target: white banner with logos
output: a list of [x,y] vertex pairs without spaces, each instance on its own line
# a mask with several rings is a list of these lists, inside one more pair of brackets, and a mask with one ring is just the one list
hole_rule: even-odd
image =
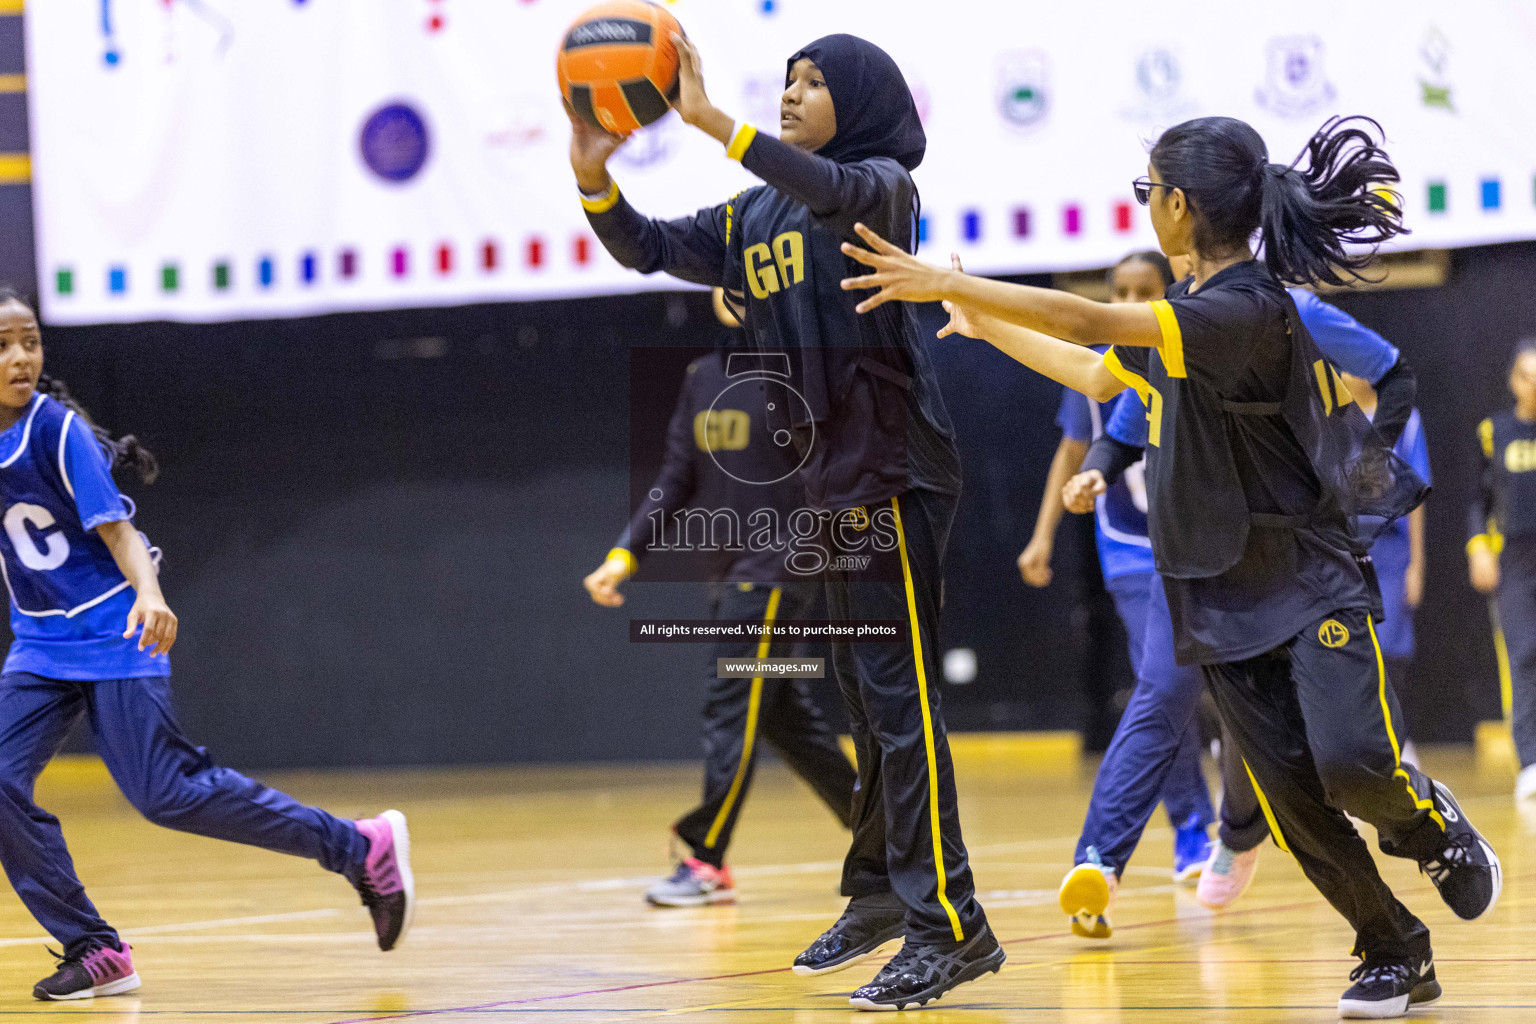
[[[620,269],[591,237],[575,196],[553,63],[558,41],[587,0],[45,0],[26,9],[38,256],[44,314],[55,324],[164,319],[199,321],[556,297],[678,286]],[[1097,267],[1156,243],[1130,189],[1159,127],[1217,112],[1250,120],[1285,162],[1329,114],[1370,113],[1386,127],[1413,231],[1399,247],[1439,247],[1536,237],[1536,5],[1527,0],[1401,0],[1390,8],[1331,0],[1191,0],[1168,8],[1135,0],[1026,5],[1005,0],[676,0],[669,5],[703,51],[708,89],[719,107],[773,131],[786,56],[814,37],[839,30],[866,35],[893,53],[914,88],[930,139],[927,158],[915,175],[923,195],[925,254],[936,261],[957,250],[974,271],[1004,273]],[[754,181],[708,138],[668,117],[630,141],[612,166],[625,192],[642,211],[672,217],[721,200]]]

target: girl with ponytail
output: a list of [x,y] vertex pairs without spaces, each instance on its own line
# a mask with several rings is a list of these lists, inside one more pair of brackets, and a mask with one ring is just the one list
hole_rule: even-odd
[[[1177,661],[1199,665],[1257,789],[1276,843],[1294,854],[1311,880],[1357,931],[1354,953],[1362,959],[1338,1005],[1342,1017],[1392,1017],[1440,995],[1427,928],[1394,898],[1344,811],[1374,825],[1384,852],[1416,861],[1457,915],[1471,920],[1493,908],[1503,883],[1499,861],[1447,788],[1401,760],[1402,719],[1376,644],[1373,617],[1380,604],[1357,523],[1365,516],[1399,517],[1423,498],[1423,481],[1390,455],[1302,321],[1284,285],[1359,280],[1379,244],[1406,232],[1391,184],[1399,180],[1374,120],[1330,119],[1290,164],[1272,163],[1260,134],[1241,120],[1211,116],[1173,126],[1154,144],[1146,176],[1132,183],[1166,255],[1188,257],[1194,272],[1151,303],[1101,304],[1062,292],[990,281],[923,264],[860,225],[855,229],[871,248],[843,247],[872,272],[844,281],[845,289],[879,289],[857,307],[863,313],[891,301],[943,301],[952,318],[939,335],[961,334],[986,340],[1026,365],[1098,401],[1133,387],[1147,409],[1148,531],[1172,618]],[[1109,896],[1106,884],[1080,887],[1085,911]],[[1113,346],[1100,357],[1088,345]]]
[[347,879],[370,909],[379,946],[387,951],[402,939],[411,922],[414,898],[405,818],[396,810],[362,821],[339,819],[221,766],[184,734],[171,711],[169,652],[177,639],[178,623],[159,588],[159,555],[133,525],[133,507],[112,481],[113,467],[132,466],[147,483],[158,473],[154,456],[130,435],[118,439],[93,422],[60,381],[43,376],[43,343],[35,312],[11,292],[0,292],[0,565],[10,598],[13,640],[0,675],[0,863],[21,901],[63,948],[54,971],[32,988],[35,999],[59,1000],[123,994],[141,987],[130,949],[88,898],[76,874],[58,820],[33,803],[34,781],[78,719],[88,719],[96,749],[126,797],[146,818],[165,827],[310,858]]

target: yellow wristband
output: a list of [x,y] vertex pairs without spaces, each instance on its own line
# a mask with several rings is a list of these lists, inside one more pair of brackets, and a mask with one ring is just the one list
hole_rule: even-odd
[[637,562],[634,556],[629,550],[615,546],[607,555],[607,560],[620,560],[625,564],[627,573],[633,575],[637,569]]
[[758,130],[743,121],[736,130],[727,146],[726,154],[730,159],[740,162],[755,138]]
[[1486,553],[1497,555],[1501,553],[1503,546],[1503,537],[1499,534],[1480,534],[1471,538],[1466,545],[1466,550],[1469,555],[1477,553]]
[[619,200],[620,194],[616,182],[610,179],[610,187],[604,195],[598,198],[591,198],[585,195],[581,195],[581,203],[585,210],[590,213],[599,214],[607,212],[615,206]]

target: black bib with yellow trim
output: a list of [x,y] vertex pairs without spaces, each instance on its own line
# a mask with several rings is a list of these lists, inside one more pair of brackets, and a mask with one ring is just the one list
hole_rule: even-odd
[[[1288,294],[1283,298],[1290,353],[1287,378],[1275,401],[1234,402],[1185,374],[1182,350],[1154,352],[1149,362],[1149,380],[1137,383],[1151,420],[1147,466],[1148,522],[1157,571],[1165,577],[1191,580],[1218,576],[1242,561],[1253,529],[1307,531],[1332,548],[1364,558],[1377,532],[1421,503],[1430,488],[1380,436],[1352,398],[1336,367],[1319,350]],[[1296,464],[1308,486],[1276,500],[1274,507],[1256,507],[1239,470],[1236,449],[1280,454]],[[1173,314],[1164,304],[1153,305],[1160,317]]]

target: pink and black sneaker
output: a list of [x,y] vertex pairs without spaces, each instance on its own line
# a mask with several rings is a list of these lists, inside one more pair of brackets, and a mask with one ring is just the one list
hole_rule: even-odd
[[361,874],[354,883],[373,920],[379,948],[388,952],[404,939],[412,924],[415,906],[414,881],[410,865],[410,840],[405,816],[397,810],[387,810],[376,818],[355,820],[355,825],[370,844]]
[[91,945],[72,955],[52,954],[60,961],[55,972],[35,985],[32,993],[36,999],[53,1001],[91,998],[122,994],[139,989],[142,983],[134,968],[129,947],[125,943],[120,951],[101,945]]

